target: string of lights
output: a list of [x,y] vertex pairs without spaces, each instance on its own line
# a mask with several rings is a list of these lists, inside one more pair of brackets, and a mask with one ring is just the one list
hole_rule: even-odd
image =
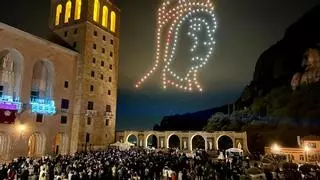
[[[190,91],[194,89],[201,91],[203,90],[198,80],[199,69],[203,67],[211,57],[213,53],[213,48],[215,44],[214,38],[214,34],[217,27],[214,12],[214,7],[211,0],[182,0],[178,1],[174,0],[166,0],[158,9],[156,37],[156,47],[155,62],[151,69],[135,84],[138,89],[157,69],[160,65],[160,62],[163,63],[162,68],[162,87],[165,89],[170,86]],[[179,38],[181,35],[181,30],[184,23],[189,23],[188,35],[193,43],[190,52],[192,54],[191,61],[195,64],[189,68],[185,76],[180,76],[172,70],[171,65],[176,56],[177,47]],[[198,48],[205,48],[207,53],[201,56],[195,55]],[[200,34],[205,30],[207,36],[206,40],[200,44]],[[207,16],[208,18],[201,17],[203,15]]]

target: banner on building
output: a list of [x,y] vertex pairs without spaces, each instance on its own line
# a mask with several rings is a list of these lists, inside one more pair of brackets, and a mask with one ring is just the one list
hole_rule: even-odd
[[4,109],[0,109],[0,123],[11,124],[13,124],[15,122],[17,110]]

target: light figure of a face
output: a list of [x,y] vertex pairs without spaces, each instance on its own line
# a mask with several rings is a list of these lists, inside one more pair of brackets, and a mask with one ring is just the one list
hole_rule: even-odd
[[[214,35],[216,28],[216,21],[214,13],[214,7],[211,0],[165,0],[160,6],[158,10],[156,37],[156,50],[154,66],[136,84],[137,88],[141,86],[149,76],[153,74],[159,67],[162,68],[162,84],[163,88],[174,87],[188,91],[196,90],[201,91],[203,90],[198,81],[198,74],[200,69],[204,67],[212,56],[215,43],[214,39]],[[189,65],[186,74],[182,75],[178,75],[172,68],[172,63],[177,60],[177,50],[179,46],[179,42],[181,43],[180,37],[183,32],[182,29],[186,25],[188,26],[187,33],[190,42],[189,49],[185,49],[181,52],[189,51],[188,55],[188,59],[185,59]]]

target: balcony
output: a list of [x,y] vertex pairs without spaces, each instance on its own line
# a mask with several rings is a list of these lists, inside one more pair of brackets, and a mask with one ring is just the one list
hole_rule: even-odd
[[34,113],[48,115],[54,115],[56,113],[55,102],[52,100],[47,99],[31,98],[31,103],[30,101],[31,107],[31,111]]
[[17,110],[18,112],[20,111],[22,107],[22,103],[21,103],[19,98],[14,98],[11,96],[3,95],[1,96],[0,97],[0,109],[11,110]]
[[104,115],[104,117],[109,119],[113,117],[113,116],[112,112],[105,112]]
[[69,113],[69,109],[61,108],[61,113]]
[[85,115],[89,117],[97,116],[97,111],[95,110],[86,110],[86,114]]

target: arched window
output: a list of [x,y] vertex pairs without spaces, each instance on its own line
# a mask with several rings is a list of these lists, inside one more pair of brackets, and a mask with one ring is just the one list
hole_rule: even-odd
[[68,23],[71,16],[71,10],[72,4],[70,0],[66,3],[65,16],[65,18],[64,22],[67,23]]
[[102,26],[107,27],[108,23],[108,8],[109,7],[105,6],[103,8],[102,22]]
[[53,80],[54,74],[54,72],[52,63],[50,61],[40,60],[34,65],[32,82],[32,86],[31,99],[36,98],[47,99],[51,99],[52,95],[54,79]]
[[111,14],[111,21],[110,30],[113,32],[115,32],[116,26],[116,15],[114,11],[112,11]]
[[80,19],[81,15],[81,10],[82,0],[76,0],[75,14],[75,18],[73,19],[77,20]]
[[13,99],[17,99],[20,97],[21,83],[22,76],[23,72],[23,58],[21,54],[21,53],[14,49],[6,49],[1,51],[0,52],[0,95],[1,97],[5,96],[9,96],[13,98]]
[[62,6],[63,5],[59,4],[56,9],[56,14],[55,25],[59,25],[60,23],[60,18],[62,11]]
[[95,0],[94,3],[94,9],[93,16],[93,20],[97,22],[99,21],[100,8],[100,4],[99,0]]
[[54,103],[53,99],[53,95],[54,73],[54,68],[52,62],[47,60],[40,60],[34,65],[32,81],[31,94],[31,100],[30,104],[32,105],[32,112],[35,113],[39,114],[52,115],[56,112]]

